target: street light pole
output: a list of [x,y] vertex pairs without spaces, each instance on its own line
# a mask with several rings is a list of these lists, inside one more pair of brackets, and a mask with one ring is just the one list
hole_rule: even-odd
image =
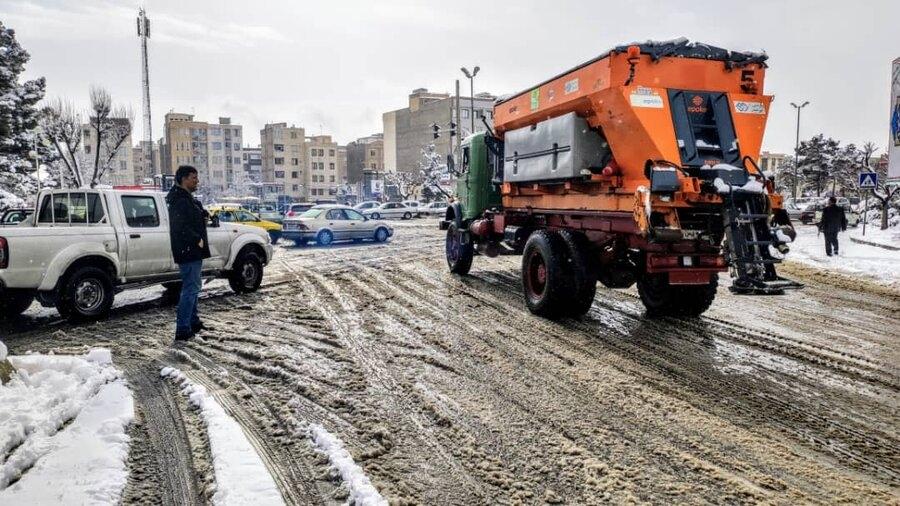
[[797,111],[796,134],[794,168],[794,178],[792,192],[792,197],[796,202],[797,195],[798,177],[799,155],[799,142],[800,120],[800,112],[803,107],[809,105],[809,101],[805,101],[800,105],[791,102],[791,104]]
[[461,68],[461,70],[464,74],[470,81],[470,119],[471,125],[470,134],[474,134],[475,130],[474,103],[474,78],[481,68],[476,65],[471,73],[464,67]]

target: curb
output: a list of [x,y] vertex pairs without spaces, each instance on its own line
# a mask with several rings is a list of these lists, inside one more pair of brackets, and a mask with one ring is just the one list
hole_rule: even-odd
[[855,243],[861,244],[878,247],[884,249],[894,251],[900,251],[900,246],[887,245],[885,244],[875,242],[857,238],[851,236],[850,240]]

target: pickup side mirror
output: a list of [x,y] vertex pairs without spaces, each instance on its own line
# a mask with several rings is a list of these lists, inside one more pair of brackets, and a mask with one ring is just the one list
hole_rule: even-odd
[[207,226],[214,228],[218,228],[220,225],[220,220],[218,215],[213,215],[210,219],[209,225]]

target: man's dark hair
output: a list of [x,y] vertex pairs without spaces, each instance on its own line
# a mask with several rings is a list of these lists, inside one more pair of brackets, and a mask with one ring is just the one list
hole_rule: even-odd
[[180,165],[175,174],[175,180],[177,184],[181,184],[183,179],[191,174],[197,174],[198,172],[196,168],[192,166],[188,165]]
[[829,200],[829,204],[834,205],[835,205],[837,201],[835,197],[830,197]]

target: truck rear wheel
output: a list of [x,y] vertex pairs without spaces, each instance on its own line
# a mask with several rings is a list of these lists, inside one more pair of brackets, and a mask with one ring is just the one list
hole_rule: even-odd
[[571,303],[575,287],[573,272],[568,260],[568,250],[565,241],[556,233],[540,230],[531,234],[524,248],[522,266],[523,288],[528,309],[534,314],[552,319],[560,317],[566,314]]
[[707,310],[715,298],[719,278],[713,276],[707,285],[670,285],[667,273],[660,274],[646,274],[637,280],[637,284],[640,297],[647,311],[648,316],[697,317]]
[[445,243],[445,253],[449,268],[452,273],[464,275],[468,274],[472,265],[474,254],[474,245],[470,239],[467,243],[463,244],[461,235],[455,223],[451,223],[448,228]]
[[74,321],[99,319],[107,315],[113,304],[114,294],[112,282],[108,273],[102,269],[92,266],[85,266],[77,269],[67,278],[61,288],[57,303],[57,308],[60,314],[66,318]]
[[8,289],[0,293],[0,319],[11,319],[17,317],[30,307],[35,298],[34,293],[23,290],[16,290]]
[[596,294],[597,278],[597,272],[596,262],[591,249],[591,244],[583,234],[573,232],[566,230],[559,233],[568,250],[568,259],[573,278],[574,290],[571,304],[567,305],[566,313],[575,317],[579,317],[587,313],[592,305]]

